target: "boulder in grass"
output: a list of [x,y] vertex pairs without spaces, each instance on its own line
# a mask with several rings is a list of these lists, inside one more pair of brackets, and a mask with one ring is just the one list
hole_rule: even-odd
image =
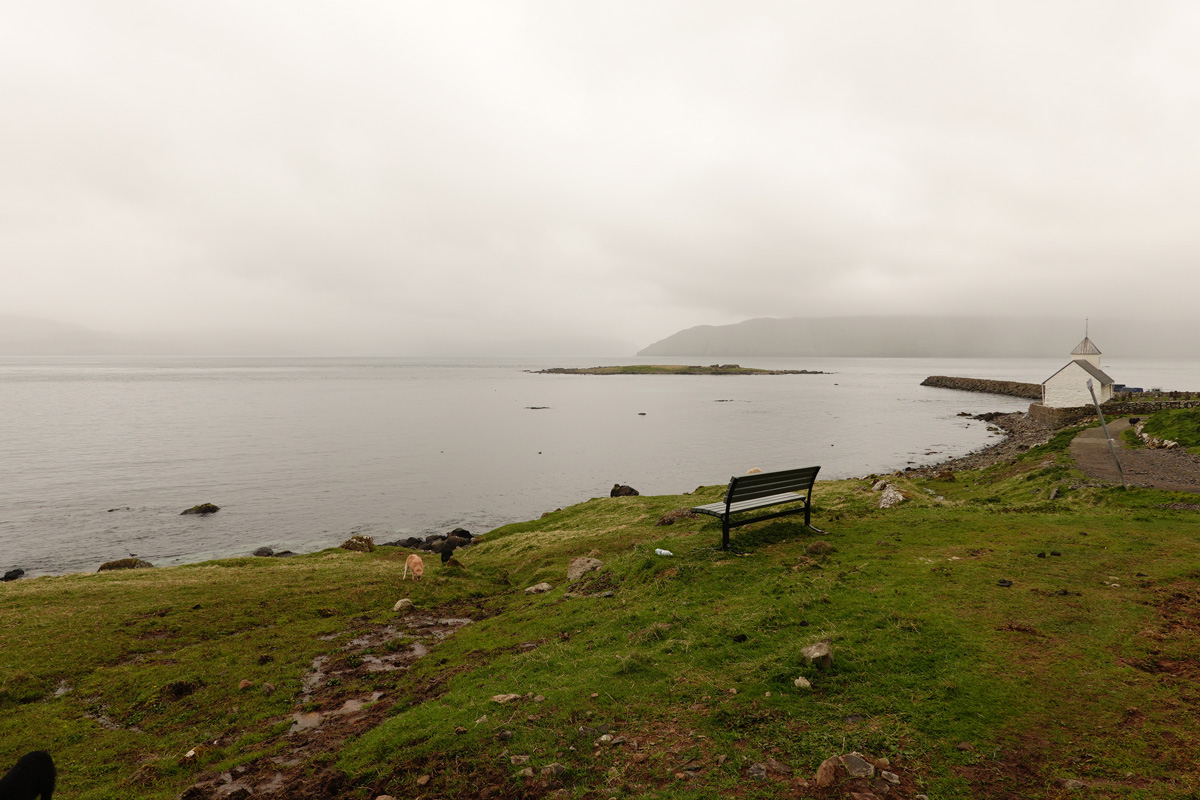
[[374,552],[375,546],[372,537],[359,534],[352,536],[340,545],[340,548],[356,552]]
[[572,559],[568,564],[567,579],[570,583],[576,581],[589,572],[601,569],[604,565],[600,560],[584,556],[580,556]]
[[136,558],[127,558],[102,563],[97,571],[107,571],[127,569],[152,568],[153,564],[142,559]]
[[833,658],[832,651],[828,643],[824,642],[818,642],[802,649],[801,654],[809,664],[823,671],[827,671],[832,668]]
[[21,568],[15,568],[4,573],[0,580],[6,582],[16,580],[23,576],[26,572]]
[[610,492],[610,497],[640,496],[640,492],[628,485],[615,484]]
[[182,511],[180,515],[206,515],[214,513],[220,510],[221,508],[211,503],[203,503]]

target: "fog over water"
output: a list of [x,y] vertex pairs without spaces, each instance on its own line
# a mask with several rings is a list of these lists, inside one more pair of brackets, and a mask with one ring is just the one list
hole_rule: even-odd
[[1091,317],[1101,346],[1122,350],[1104,321],[1166,322],[1163,341],[1190,337],[1200,274],[1194,267],[1200,216],[1200,6],[1194,3],[963,2],[627,0],[598,3],[378,0],[212,0],[208,2],[7,0],[0,32],[0,276],[0,313],[80,326],[124,352],[286,355],[630,354],[681,329],[761,318],[944,314]]

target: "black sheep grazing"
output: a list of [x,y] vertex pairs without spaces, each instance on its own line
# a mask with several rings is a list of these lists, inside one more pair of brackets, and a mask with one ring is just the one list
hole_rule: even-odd
[[21,757],[16,764],[0,781],[0,797],[4,800],[34,800],[39,797],[43,800],[51,800],[56,780],[56,771],[52,758],[46,751],[32,751]]

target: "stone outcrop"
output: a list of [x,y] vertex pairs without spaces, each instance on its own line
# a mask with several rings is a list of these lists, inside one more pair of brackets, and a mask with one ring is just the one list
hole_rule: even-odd
[[23,576],[26,572],[21,568],[15,568],[4,573],[2,577],[0,577],[0,581],[11,581],[16,580]]
[[640,492],[628,485],[615,484],[610,492],[610,497],[639,496]]
[[604,564],[599,560],[594,558],[581,556],[574,558],[569,562],[567,574],[567,578],[569,582],[573,582],[577,580],[587,573],[601,569]]
[[192,507],[181,512],[180,515],[208,515],[217,512],[221,508],[211,503],[204,503]]
[[360,534],[355,534],[341,544],[340,548],[356,552],[374,552],[375,546],[372,537]]

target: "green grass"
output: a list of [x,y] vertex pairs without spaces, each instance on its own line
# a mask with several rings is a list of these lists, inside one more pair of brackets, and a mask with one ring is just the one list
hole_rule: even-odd
[[[33,748],[49,749],[59,762],[61,798],[174,798],[202,774],[258,763],[287,750],[290,715],[303,707],[302,679],[318,655],[344,666],[337,699],[382,691],[390,704],[384,719],[325,754],[309,755],[308,769],[344,775],[338,797],[457,797],[538,795],[561,786],[566,797],[817,797],[777,776],[763,784],[745,777],[747,765],[773,757],[809,780],[824,758],[853,750],[890,760],[907,796],[1054,798],[1059,778],[1084,780],[1091,798],[1185,798],[1200,790],[1196,678],[1200,676],[1200,518],[1158,506],[1192,496],[1086,485],[1069,461],[1065,435],[1011,463],[933,483],[890,477],[911,499],[892,510],[879,510],[868,481],[823,482],[817,485],[813,534],[790,517],[737,529],[732,553],[719,551],[720,524],[707,518],[654,526],[667,511],[717,499],[721,486],[682,496],[597,499],[494,532],[458,555],[465,570],[429,565],[424,582],[400,584],[404,551],[382,548],[370,554],[330,551],[289,559],[240,559],[184,567],[24,580],[0,585],[0,765]],[[405,595],[423,610],[444,610],[476,619],[401,673],[368,673],[342,648],[359,634],[403,620],[390,607]],[[519,779],[512,755],[528,755],[534,769],[557,761],[567,772],[547,786]],[[574,588],[565,584],[566,565],[578,554],[598,557],[605,567]],[[836,660],[827,674],[806,664],[799,650],[816,641],[830,641]],[[601,724],[627,742],[597,745]],[[806,552],[816,538],[834,545],[826,556]],[[490,699],[505,692],[531,696],[502,706]],[[183,758],[189,748],[215,741],[196,761]],[[529,596],[523,589],[545,580],[554,590]],[[269,696],[256,689],[268,680],[279,688]]]

